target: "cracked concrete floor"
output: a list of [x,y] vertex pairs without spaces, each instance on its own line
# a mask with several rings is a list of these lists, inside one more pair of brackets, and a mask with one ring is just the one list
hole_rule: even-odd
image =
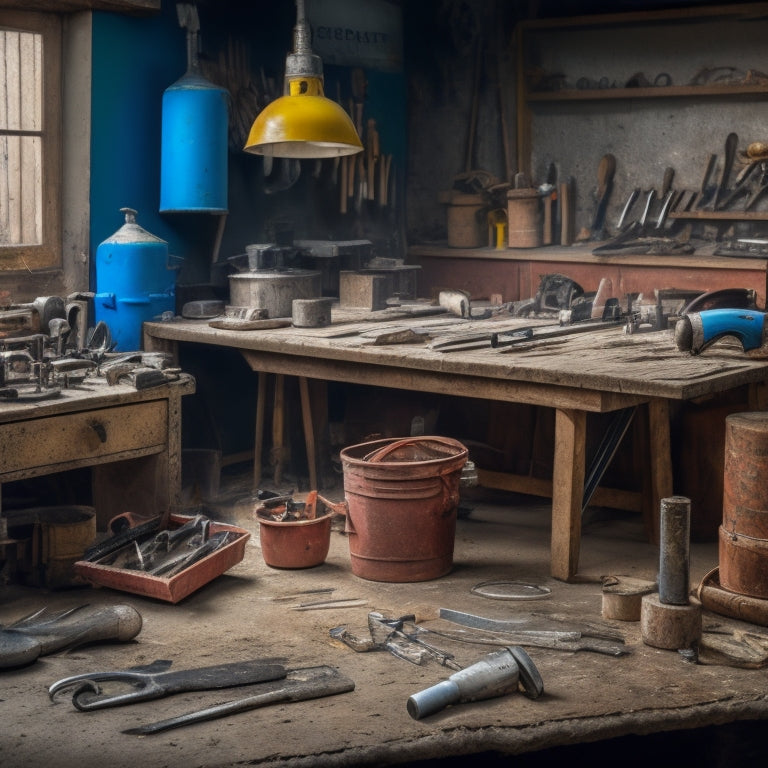
[[[655,580],[659,550],[646,541],[639,516],[605,510],[589,510],[584,522],[578,582],[566,584],[549,577],[549,505],[544,500],[475,491],[463,498],[450,574],[431,581],[411,583],[372,582],[351,574],[348,540],[340,525],[334,524],[329,555],[323,565],[303,570],[277,570],[264,564],[252,507],[235,485],[214,503],[212,517],[246,527],[251,533],[243,561],[176,605],[106,588],[86,588],[51,591],[12,584],[0,588],[0,624],[7,624],[44,606],[54,610],[82,604],[129,604],[141,612],[142,630],[132,642],[90,645],[44,657],[22,669],[0,671],[0,758],[3,768],[96,768],[227,766],[305,766],[464,765],[472,755],[488,764],[543,765],[556,758],[589,760],[593,764],[643,765],[683,748],[690,761],[705,765],[728,765],[766,755],[759,734],[768,711],[766,670],[687,662],[676,652],[651,648],[643,643],[638,622],[604,622],[622,633],[627,654],[619,657],[592,652],[526,648],[544,681],[544,694],[536,700],[515,693],[478,702],[458,704],[424,719],[414,720],[405,709],[409,696],[448,677],[452,671],[432,661],[418,666],[384,651],[358,653],[329,634],[338,625],[364,637],[370,610],[390,615],[414,614],[419,625],[431,629],[455,627],[437,616],[441,607],[498,619],[544,614],[601,623],[601,576],[615,574]],[[122,707],[80,713],[66,697],[50,702],[46,688],[65,676],[107,669],[122,669],[166,658],[175,670],[264,657],[281,659],[288,668],[331,665],[354,681],[354,691],[316,700],[273,705],[148,736],[123,734],[122,730],[251,695],[258,687],[188,693]],[[550,596],[536,601],[497,600],[475,594],[471,587],[489,580],[522,581],[550,588]],[[485,656],[493,647],[447,640],[437,644],[465,668]],[[694,586],[717,561],[716,542],[691,546],[691,582]],[[292,607],[323,588],[333,599],[350,598],[365,602],[355,607],[297,610]],[[729,626],[730,620],[705,612],[705,626]]]

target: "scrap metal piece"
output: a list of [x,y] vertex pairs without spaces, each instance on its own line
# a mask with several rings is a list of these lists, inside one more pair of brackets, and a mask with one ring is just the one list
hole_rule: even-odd
[[586,622],[573,622],[569,619],[551,615],[535,615],[504,620],[483,617],[451,609],[439,608],[439,618],[464,626],[498,632],[532,629],[539,631],[551,630],[556,631],[571,631],[578,632],[585,637],[590,637],[623,642],[623,633],[608,627],[599,626]]
[[353,598],[343,599],[339,599],[299,604],[291,607],[291,610],[304,611],[310,610],[357,607],[367,605],[367,600],[360,598]]
[[352,633],[346,625],[341,625],[331,629],[329,633],[333,639],[339,640],[358,653],[367,652],[375,650],[379,650],[379,648],[371,637],[361,637]]
[[417,627],[412,630],[407,623],[404,629],[422,634],[430,634],[450,641],[499,647],[507,646],[511,643],[522,646],[544,648],[552,650],[573,652],[582,651],[593,652],[616,657],[630,654],[628,649],[614,643],[596,638],[583,638],[580,632],[572,631],[526,629],[494,631],[481,629],[469,630],[464,629],[448,630],[427,629],[422,627]]

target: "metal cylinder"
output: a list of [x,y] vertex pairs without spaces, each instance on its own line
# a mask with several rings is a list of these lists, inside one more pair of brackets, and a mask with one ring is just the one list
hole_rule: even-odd
[[725,422],[725,436],[722,526],[730,533],[740,534],[757,539],[768,539],[768,484],[766,480],[768,473],[768,412],[747,412],[728,415]]
[[659,599],[662,604],[675,605],[688,605],[690,558],[690,499],[682,496],[673,496],[661,500],[660,533]]
[[228,209],[228,92],[210,82],[194,71],[189,71],[164,92],[162,100],[161,165],[160,212],[195,212],[226,213]]
[[448,706],[458,703],[482,700],[507,694],[518,690],[519,668],[514,656],[508,647],[494,652],[467,668],[454,673],[450,678],[410,696],[407,702],[407,711],[415,720],[434,714]]

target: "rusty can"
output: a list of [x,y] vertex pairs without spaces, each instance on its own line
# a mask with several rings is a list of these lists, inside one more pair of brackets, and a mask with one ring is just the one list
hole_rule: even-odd
[[756,539],[768,539],[768,441],[768,412],[743,412],[726,416],[723,495],[723,519],[722,524],[726,531]]

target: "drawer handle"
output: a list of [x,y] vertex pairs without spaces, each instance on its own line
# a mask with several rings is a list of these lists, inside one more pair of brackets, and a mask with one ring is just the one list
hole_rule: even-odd
[[107,434],[104,425],[98,422],[94,421],[88,425],[95,431],[98,436],[101,443],[105,443],[107,439]]

